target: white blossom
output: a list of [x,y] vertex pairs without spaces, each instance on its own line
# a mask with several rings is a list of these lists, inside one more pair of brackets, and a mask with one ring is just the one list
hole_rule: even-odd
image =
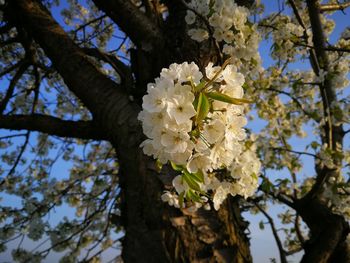
[[181,131],[177,131],[167,130],[161,137],[161,144],[165,147],[165,151],[169,153],[182,153],[186,151],[190,137],[186,132]]
[[[256,62],[260,62],[260,57],[258,51],[258,42],[260,41],[260,37],[257,31],[257,27],[248,23],[249,11],[247,8],[238,5],[233,1],[211,1],[210,12],[209,12],[207,1],[201,1],[193,0],[188,4],[191,7],[207,19],[211,28],[213,38],[218,42],[222,42],[223,46],[224,46],[222,52],[230,56],[234,57],[236,66],[243,69],[248,68],[250,63],[246,63],[253,59]],[[193,11],[188,11],[185,21],[190,27],[188,34],[193,40],[201,42],[209,38],[208,25],[200,22],[200,18],[195,21],[195,17],[192,15]],[[291,24],[289,29],[296,33],[297,35],[300,34],[300,27],[294,28],[294,24]],[[260,65],[256,64],[254,70],[251,66],[249,71],[258,70]]]
[[190,25],[194,23],[196,19],[196,17],[195,13],[189,10],[188,10],[186,15],[185,18],[186,23]]
[[[254,152],[245,150],[243,143],[246,138],[246,133],[244,127],[247,123],[244,113],[244,107],[215,99],[207,100],[207,114],[198,119],[200,108],[196,109],[194,104],[198,102],[200,96],[210,96],[210,92],[215,88],[215,92],[237,99],[242,98],[244,94],[242,87],[245,81],[243,74],[239,73],[237,67],[231,64],[222,69],[210,62],[205,69],[205,79],[195,63],[185,62],[181,64],[171,64],[168,68],[161,71],[160,77],[156,79],[155,83],[149,84],[148,91],[143,100],[143,109],[140,113],[138,118],[142,123],[144,133],[148,138],[141,145],[145,154],[154,157],[164,164],[169,161],[178,168],[184,174],[176,176],[173,180],[173,186],[176,193],[166,192],[162,195],[162,200],[172,206],[179,207],[184,198],[198,196],[188,204],[186,209],[195,210],[201,207],[208,209],[208,199],[198,190],[205,191],[211,190],[214,194],[213,198],[214,208],[217,210],[228,194],[247,197],[252,195],[257,187],[257,177],[259,173],[260,165]],[[227,169],[229,178],[218,180],[215,175],[217,169]],[[206,90],[197,91],[197,85],[202,85]],[[211,83],[207,83],[209,78]]]
[[188,32],[188,33],[191,37],[192,39],[196,41],[201,42],[209,38],[209,34],[207,30],[201,29],[190,29]]

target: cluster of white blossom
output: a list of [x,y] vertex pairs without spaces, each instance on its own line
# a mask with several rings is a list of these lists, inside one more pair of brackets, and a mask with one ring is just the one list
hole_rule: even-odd
[[[340,52],[334,51],[336,52],[329,52],[330,67],[331,77],[330,75],[332,85],[334,88],[341,89],[345,88],[349,85],[348,74],[350,70],[350,57],[346,53]],[[350,49],[350,39],[348,36],[350,30],[346,29],[342,34],[340,39],[335,45],[336,48],[345,49]]]
[[[272,14],[272,15],[260,22],[261,29],[263,34],[266,35],[271,32],[274,43],[272,47],[272,52],[271,54],[273,59],[279,59],[283,60],[294,61],[297,55],[307,55],[307,49],[305,49],[305,45],[312,46],[312,33],[310,28],[305,33],[302,26],[301,26],[289,16]],[[307,42],[306,44],[304,36],[307,36]]]
[[333,177],[329,177],[328,183],[325,187],[324,191],[323,192],[323,196],[328,202],[328,204],[332,209],[334,213],[344,216],[349,220],[350,218],[350,184],[345,181],[344,177],[341,176],[337,178]]
[[[195,204],[197,208],[208,201],[206,196],[210,190],[214,193],[213,201],[216,210],[228,194],[234,195],[251,196],[257,188],[258,175],[261,164],[252,150],[246,150],[244,146],[246,135],[244,128],[247,122],[244,116],[244,108],[242,104],[248,102],[243,97],[244,76],[237,72],[236,67],[231,64],[220,67],[209,63],[205,70],[205,78],[196,64],[185,62],[181,64],[173,64],[167,69],[163,69],[159,77],[152,83],[148,85],[147,95],[143,98],[143,110],[138,117],[142,122],[144,134],[148,137],[142,144],[144,153],[153,157],[164,164],[169,161],[175,170],[182,173],[173,180],[173,185],[178,195],[171,193],[165,193],[161,199],[177,207],[184,206],[183,199],[190,200]],[[220,176],[214,176],[219,170]]]
[[237,5],[233,0],[225,0],[217,1],[203,0],[199,1],[193,0],[188,5],[190,9],[185,17],[186,23],[192,27],[188,31],[189,36],[196,41],[201,42],[210,38],[211,36],[216,41],[222,45],[222,52],[227,55],[233,57],[233,63],[242,71],[241,67],[247,70],[248,61],[255,66],[259,65],[261,60],[258,51],[258,45],[260,40],[260,36],[257,31],[257,25],[248,22],[249,10],[245,7]]

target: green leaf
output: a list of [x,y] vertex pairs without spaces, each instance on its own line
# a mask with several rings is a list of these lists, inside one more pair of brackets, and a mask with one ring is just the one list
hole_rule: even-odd
[[257,66],[258,65],[258,61],[256,59],[252,58],[251,57],[251,61],[252,65]]
[[196,86],[193,81],[192,77],[191,76],[189,81],[192,89],[193,90],[197,89],[196,88]]
[[198,173],[191,173],[193,179],[198,182],[200,183],[204,183],[204,176],[202,172],[200,171],[196,172]]
[[191,201],[198,202],[202,202],[201,198],[200,197],[197,193],[193,192],[191,189],[187,191],[187,198],[191,200]]
[[198,100],[197,111],[196,122],[198,123],[204,119],[208,115],[210,107],[210,105],[209,101],[207,97],[204,93],[200,93],[199,96]]
[[311,143],[311,147],[315,150],[319,147],[319,143],[316,141],[312,141]]
[[182,177],[186,183],[187,183],[190,188],[196,191],[201,191],[199,184],[193,179],[190,173],[189,173],[185,170],[183,171],[183,175]]
[[237,105],[241,105],[245,103],[251,103],[253,102],[247,99],[239,98],[233,98],[227,95],[221,93],[215,92],[209,92],[211,93],[206,93],[207,96],[212,99],[224,102]]
[[170,161],[171,167],[172,165],[173,170],[177,171],[181,171],[185,168],[183,166],[175,164],[174,162]]
[[156,161],[156,167],[158,174],[162,169],[163,165],[158,158]]
[[181,209],[183,207],[184,199],[185,191],[184,191],[180,193],[179,198],[179,203]]
[[192,103],[194,108],[197,109],[198,105],[198,97],[200,96],[196,96],[193,102],[194,103]]
[[290,180],[286,178],[287,179],[276,179],[275,181],[279,187],[280,186],[283,185],[281,186],[286,186],[288,184],[292,182]]
[[298,86],[299,86],[303,83],[302,82],[301,80],[297,80],[292,84],[292,88],[295,90],[297,90]]
[[265,222],[261,221],[259,223],[259,228],[262,230],[264,230],[265,226],[264,228],[264,223]]
[[200,133],[199,129],[195,129],[190,132],[191,137],[198,138],[200,137]]
[[245,90],[249,88],[249,85],[246,83],[245,82],[242,86],[243,89]]
[[264,179],[261,184],[260,187],[263,192],[268,193],[272,191],[274,187],[272,183],[267,179]]
[[196,86],[195,87],[195,92],[199,92],[205,87],[206,83],[206,81],[202,81]]
[[252,173],[251,176],[257,181],[258,181],[258,177],[256,173]]

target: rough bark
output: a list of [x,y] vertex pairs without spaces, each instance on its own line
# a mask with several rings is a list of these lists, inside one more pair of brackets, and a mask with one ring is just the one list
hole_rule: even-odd
[[348,249],[346,242],[346,238],[349,232],[349,226],[343,216],[334,214],[329,208],[318,199],[303,199],[295,203],[297,210],[304,221],[310,229],[310,239],[306,242],[304,247],[305,253],[301,261],[303,263],[330,263],[334,262],[345,263],[349,262],[349,258],[346,254],[344,249]]
[[[58,24],[54,21],[45,7],[35,0],[10,0],[7,12],[15,25],[28,31],[48,56],[68,87],[85,105],[92,113],[94,121],[116,149],[121,168],[120,170],[122,194],[122,219],[126,234],[124,238],[122,255],[125,262],[237,262],[241,263],[251,262],[248,240],[244,233],[245,225],[241,218],[237,200],[227,201],[218,212],[214,211],[202,211],[192,214],[172,208],[161,202],[160,197],[168,174],[159,175],[154,168],[154,162],[143,155],[139,145],[143,138],[141,127],[137,120],[137,115],[140,109],[138,105],[129,101],[128,96],[121,87],[105,76],[86,58],[86,54],[77,46],[71,40]],[[145,84],[158,75],[161,68],[167,66],[173,57],[177,54],[183,54],[177,61],[193,60],[195,54],[191,48],[184,50],[184,46],[178,42],[172,43],[175,36],[167,42],[167,46],[160,50],[147,51],[143,49],[136,49],[138,62],[132,65],[135,74],[138,88],[145,90]],[[198,55],[198,61],[205,61],[209,56]],[[183,16],[184,10],[175,4],[173,10],[180,10]],[[190,47],[194,46],[193,42],[189,42]],[[184,31],[176,33],[184,35]],[[179,28],[170,24],[174,28]],[[179,27],[184,28],[183,24]]]
[[97,7],[108,15],[131,39],[138,47],[147,50],[153,49],[155,45],[163,40],[161,31],[157,24],[153,21],[144,13],[137,8],[131,1],[119,0],[112,1],[104,0],[93,0],[93,1]]
[[64,120],[54,117],[46,115],[38,114],[33,114],[31,115],[0,115],[0,127],[4,129],[15,130],[21,130],[36,131],[56,136],[65,137],[84,139],[103,140],[107,139],[104,133],[98,128],[94,122],[90,121],[74,121]]

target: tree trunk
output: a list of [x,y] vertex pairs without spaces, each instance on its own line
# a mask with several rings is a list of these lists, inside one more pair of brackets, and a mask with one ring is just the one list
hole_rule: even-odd
[[125,262],[231,262],[246,263],[252,261],[249,249],[249,242],[244,232],[246,225],[241,218],[237,200],[231,200],[222,205],[219,212],[200,210],[193,214],[173,208],[162,202],[160,197],[166,186],[171,185],[172,172],[165,167],[161,174],[157,173],[154,161],[143,155],[142,150],[139,146],[143,139],[142,129],[137,119],[137,110],[131,111],[121,107],[119,102],[112,97],[106,103],[105,108],[101,113],[101,118],[97,119],[110,137],[117,152],[120,165],[120,181],[122,192],[122,223],[125,228],[125,236],[123,242],[122,256]]
[[343,216],[334,214],[329,207],[325,205],[318,199],[302,199],[296,203],[296,208],[298,212],[310,229],[310,238],[304,246],[305,253],[301,261],[303,263],[350,263],[349,252],[349,247],[346,241],[346,239],[349,233],[349,225],[346,221]]
[[249,242],[244,233],[246,226],[240,215],[237,198],[226,201],[218,212],[200,209],[196,212],[190,212],[171,207],[161,201],[160,197],[164,188],[163,184],[169,177],[163,172],[159,174],[155,171],[154,162],[139,154],[138,163],[134,163],[135,175],[130,169],[125,167],[127,175],[123,177],[122,184],[123,193],[122,214],[126,235],[123,241],[122,255],[125,262],[234,262],[243,263],[252,262],[249,249]]
[[[122,212],[122,220],[125,227],[122,256],[125,262],[232,262],[243,263],[252,262],[249,247],[249,241],[244,232],[247,226],[241,217],[237,199],[230,199],[223,204],[218,212],[213,210],[209,211],[201,209],[194,213],[174,208],[162,202],[160,196],[167,186],[171,185],[172,171],[166,167],[158,174],[154,161],[144,156],[139,146],[142,139],[141,127],[136,126],[135,133],[135,140],[126,142],[125,138],[120,141],[120,137],[114,144],[119,156],[122,170],[121,185],[123,193]],[[187,36],[184,18],[186,11],[179,1],[166,1],[169,9],[169,17],[163,26],[167,41],[148,51],[140,49],[134,50],[131,57],[133,73],[136,77],[136,89],[141,96],[140,91],[145,91],[147,83],[153,82],[155,77],[158,77],[162,67],[168,67],[169,63],[189,61],[194,61],[203,69],[210,59],[215,62],[216,54],[214,48],[208,44],[199,46]],[[136,97],[139,102],[142,97]],[[128,139],[132,138],[129,132]]]

